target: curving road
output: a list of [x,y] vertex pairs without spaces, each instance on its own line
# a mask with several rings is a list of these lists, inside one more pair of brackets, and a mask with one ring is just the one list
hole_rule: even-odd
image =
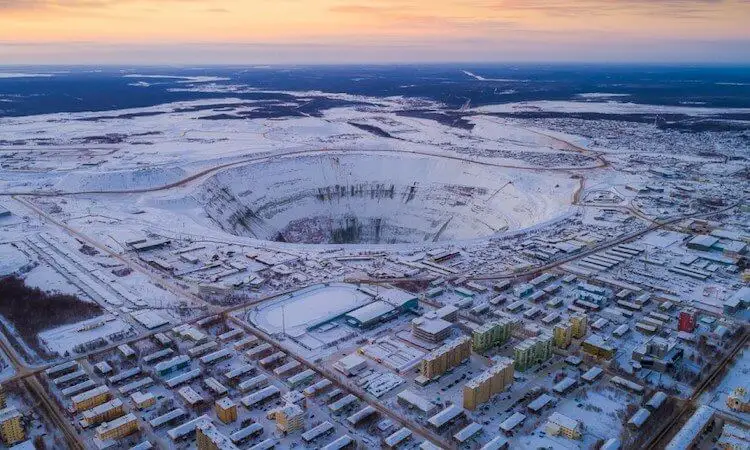
[[[247,158],[232,162],[220,164],[200,171],[177,181],[159,186],[147,188],[129,189],[62,191],[24,191],[2,192],[0,196],[32,196],[55,197],[71,195],[120,194],[132,194],[156,192],[182,187],[202,178],[231,167],[267,161],[282,157],[321,154],[340,154],[348,152],[344,150],[318,149],[295,150]],[[592,170],[607,167],[608,163],[602,159],[595,165],[578,167],[574,166],[545,168],[541,166],[529,166],[513,164],[503,164],[477,160],[460,156],[415,150],[362,149],[348,151],[352,153],[399,153],[447,159],[466,163],[477,164],[490,167],[505,168],[520,170],[529,170],[545,172],[565,172],[583,170]]]

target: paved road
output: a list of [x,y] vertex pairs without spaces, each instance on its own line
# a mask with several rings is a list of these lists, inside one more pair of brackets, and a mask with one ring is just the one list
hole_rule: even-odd
[[256,328],[247,325],[243,320],[239,320],[235,317],[231,315],[227,315],[228,319],[232,321],[247,332],[272,345],[277,348],[282,349],[289,354],[293,356],[303,365],[330,380],[340,388],[358,397],[366,402],[383,415],[400,424],[414,431],[423,438],[444,449],[453,449],[455,446],[435,433],[425,427],[406,418],[389,409],[379,401],[359,387],[325,367],[324,365],[317,365],[304,359],[295,355],[294,351],[271,336]]
[[47,415],[62,432],[70,449],[77,450],[83,450],[84,446],[75,429],[61,413],[56,405],[51,402],[48,394],[40,383],[36,374],[29,374],[31,373],[23,360],[9,343],[6,337],[0,332],[0,346],[15,367],[17,372],[16,377],[21,376],[29,391],[36,401],[36,405],[41,405],[44,409]]
[[742,331],[742,335],[733,349],[725,355],[722,360],[712,371],[698,386],[688,400],[684,402],[678,411],[659,431],[648,443],[645,448],[651,450],[663,449],[683,424],[688,414],[694,411],[700,397],[710,388],[727,366],[733,362],[739,351],[745,348],[750,333],[745,326]]
[[139,272],[151,279],[157,285],[162,287],[181,299],[188,299],[196,304],[190,306],[197,306],[210,307],[204,301],[189,291],[175,284],[172,279],[157,273],[142,265],[138,262],[123,255],[111,249],[105,245],[93,239],[79,231],[56,219],[46,212],[32,203],[18,196],[13,196],[14,199],[50,223],[62,229],[75,238],[87,243],[93,247],[126,265],[126,266]]

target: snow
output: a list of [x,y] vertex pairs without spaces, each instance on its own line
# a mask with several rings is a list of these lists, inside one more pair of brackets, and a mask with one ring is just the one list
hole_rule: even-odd
[[211,76],[184,76],[162,75],[154,75],[132,74],[128,74],[123,76],[125,78],[153,79],[178,80],[179,83],[203,83],[219,81],[226,81],[230,78]]
[[718,386],[702,395],[699,400],[699,403],[706,405],[747,422],[750,421],[750,413],[746,412],[745,413],[730,409],[726,403],[727,398],[736,388],[741,387],[746,389],[750,389],[748,382],[750,378],[750,352],[746,347],[736,359],[734,364],[730,368]]
[[62,178],[55,186],[60,191],[110,191],[144,189],[152,188],[166,185],[178,181],[186,176],[185,171],[179,168],[169,168],[153,167],[127,171],[104,172],[100,170],[94,171],[71,173]]
[[359,290],[355,286],[341,283],[326,285],[318,285],[284,296],[277,300],[256,308],[249,314],[249,318],[255,325],[269,333],[276,333],[285,329],[287,334],[297,333],[312,325],[317,324],[345,313],[372,301],[372,297]]
[[615,93],[592,92],[590,93],[583,93],[577,94],[577,96],[586,99],[603,99],[615,97],[627,97],[631,94]]
[[0,276],[8,275],[16,272],[29,263],[28,258],[21,251],[9,244],[0,244]]
[[[75,324],[66,325],[45,331],[39,334],[39,338],[46,347],[51,351],[63,355],[75,352],[75,347],[99,339],[106,338],[113,334],[125,332],[133,328],[122,320],[109,315],[99,317]],[[95,328],[89,329],[83,329],[86,324],[90,324]]]
[[12,72],[4,72],[0,74],[0,79],[19,78],[25,78],[46,77],[51,77],[55,75],[51,73],[34,73]]
[[584,113],[621,114],[682,114],[694,116],[706,116],[727,113],[750,113],[750,108],[714,108],[679,106],[673,106],[651,105],[612,101],[608,102],[585,102],[563,101],[536,101],[500,104],[477,107],[471,110],[480,113],[504,113],[535,112]]

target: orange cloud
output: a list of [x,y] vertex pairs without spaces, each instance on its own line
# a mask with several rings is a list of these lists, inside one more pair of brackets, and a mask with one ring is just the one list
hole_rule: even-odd
[[139,44],[168,45],[198,43],[301,45],[309,43],[370,45],[374,47],[393,46],[420,46],[427,42],[464,46],[471,51],[471,41],[503,49],[511,42],[518,46],[541,43],[566,44],[579,50],[588,46],[621,45],[631,42],[652,44],[695,41],[722,43],[750,39],[747,26],[750,21],[750,2],[742,0],[557,0],[381,0],[375,2],[336,0],[0,0],[0,58],[4,46],[13,43],[60,43],[84,41],[118,45]]

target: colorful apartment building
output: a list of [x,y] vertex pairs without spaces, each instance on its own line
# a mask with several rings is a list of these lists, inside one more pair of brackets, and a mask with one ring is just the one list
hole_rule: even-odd
[[474,410],[480,405],[488,401],[495,395],[508,389],[513,382],[514,362],[512,359],[502,357],[491,368],[477,376],[465,384],[463,390],[463,406],[465,409]]

